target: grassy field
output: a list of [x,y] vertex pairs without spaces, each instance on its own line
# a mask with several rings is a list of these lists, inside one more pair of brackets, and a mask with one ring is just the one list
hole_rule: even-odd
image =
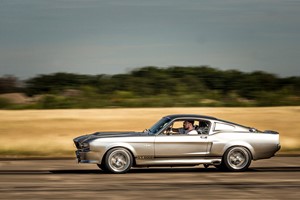
[[58,157],[73,156],[75,149],[73,145],[72,139],[77,136],[98,131],[141,131],[150,126],[164,115],[183,113],[208,115],[256,128],[260,130],[275,130],[280,132],[280,138],[282,146],[281,152],[300,151],[300,107],[272,107],[262,108],[257,108],[147,108],[125,109],[112,109],[46,110],[0,111],[0,153],[1,157],[45,156],[53,156]]

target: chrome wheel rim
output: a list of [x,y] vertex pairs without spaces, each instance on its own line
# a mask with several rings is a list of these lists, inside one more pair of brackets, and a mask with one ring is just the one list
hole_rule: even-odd
[[110,168],[114,171],[117,172],[122,172],[126,170],[129,167],[130,163],[130,155],[124,150],[115,150],[110,154],[108,159]]
[[242,148],[233,148],[228,152],[227,161],[227,162],[231,168],[236,169],[242,169],[248,164],[249,160],[249,156],[248,151]]

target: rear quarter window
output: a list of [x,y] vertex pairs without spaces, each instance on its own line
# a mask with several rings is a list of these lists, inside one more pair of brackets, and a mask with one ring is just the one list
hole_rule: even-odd
[[235,126],[233,125],[222,123],[220,123],[216,122],[214,127],[214,131],[233,131],[235,128]]

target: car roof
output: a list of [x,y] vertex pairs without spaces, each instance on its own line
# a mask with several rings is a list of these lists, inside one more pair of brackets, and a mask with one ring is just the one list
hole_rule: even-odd
[[171,115],[168,115],[164,117],[172,119],[179,118],[201,118],[210,119],[217,120],[217,118],[209,116],[202,115],[190,114],[175,114]]
[[247,126],[246,126],[236,123],[220,119],[210,116],[203,115],[189,114],[174,114],[172,115],[168,115],[164,117],[167,118],[171,119],[182,118],[199,118],[211,120],[216,120],[221,122],[228,123],[239,126],[246,128],[250,128]]

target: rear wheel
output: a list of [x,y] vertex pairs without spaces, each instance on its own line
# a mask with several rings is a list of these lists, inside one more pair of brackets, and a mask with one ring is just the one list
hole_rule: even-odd
[[127,149],[123,148],[115,148],[108,151],[105,157],[105,164],[104,162],[105,169],[113,173],[126,173],[132,166],[133,162],[133,158],[131,154]]
[[226,167],[227,170],[232,171],[236,171],[236,172],[240,171],[244,171],[250,166],[252,158],[250,153],[249,150],[244,147],[238,146],[236,146],[231,148],[226,151],[223,157],[222,166]]

